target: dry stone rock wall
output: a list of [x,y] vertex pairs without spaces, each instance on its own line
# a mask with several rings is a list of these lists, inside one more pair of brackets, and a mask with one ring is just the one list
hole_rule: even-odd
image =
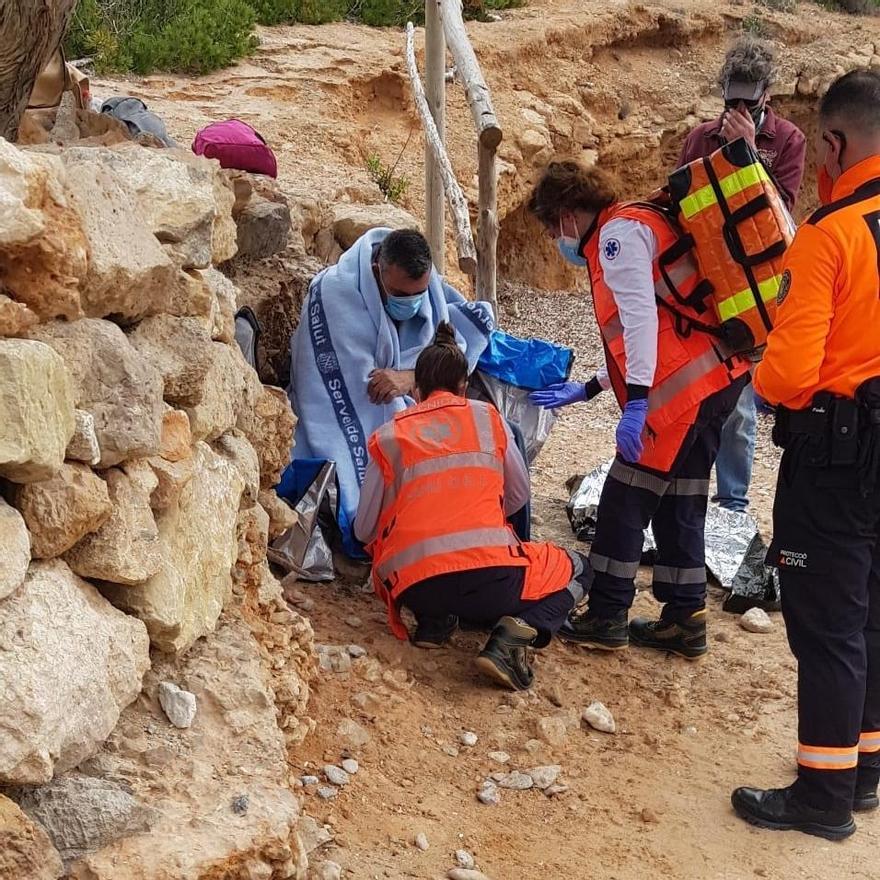
[[[304,877],[308,865],[295,831],[300,808],[288,784],[286,750],[298,744],[315,725],[305,716],[314,661],[310,623],[289,609],[265,558],[268,535],[289,522],[290,510],[271,491],[289,458],[295,420],[284,392],[262,384],[235,344],[234,315],[241,298],[234,283],[215,268],[235,256],[238,240],[278,247],[284,236],[269,221],[290,216],[285,203],[264,199],[236,211],[250,227],[242,236],[236,225],[234,181],[214,163],[185,152],[131,144],[15,147],[0,139],[0,786],[9,799],[0,795],[0,877],[93,880],[284,880]],[[191,728],[177,728],[165,717],[157,697],[162,681],[194,693],[198,708]]]

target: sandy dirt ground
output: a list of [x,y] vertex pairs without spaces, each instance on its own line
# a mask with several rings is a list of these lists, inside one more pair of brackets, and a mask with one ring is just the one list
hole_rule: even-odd
[[[321,644],[357,644],[367,651],[347,672],[321,672],[310,707],[318,729],[290,759],[292,773],[311,775],[343,755],[339,722],[351,718],[367,728],[371,742],[354,750],[361,769],[333,800],[323,800],[312,785],[303,790],[305,812],[330,829],[333,840],[311,855],[314,865],[331,858],[352,878],[442,878],[464,848],[492,880],[535,878],[722,880],[877,878],[880,816],[860,818],[858,835],[839,845],[792,833],[759,832],[740,822],[730,810],[729,793],[737,784],[788,784],[794,773],[796,671],[779,614],[770,635],[749,634],[720,609],[721,591],[712,591],[710,655],[698,664],[634,649],[606,656],[555,643],[537,657],[537,686],[527,695],[508,695],[481,679],[471,663],[484,635],[459,632],[448,649],[424,653],[392,638],[378,603],[360,586],[362,575],[322,585],[299,585],[295,600],[311,618]],[[520,204],[536,168],[517,132],[530,126],[547,133],[546,149],[597,149],[602,160],[623,174],[632,194],[653,187],[673,161],[686,126],[715,112],[709,88],[728,39],[752,16],[781,44],[787,110],[807,127],[815,98],[797,96],[794,83],[805,71],[842,69],[847,59],[870,57],[880,28],[874,23],[832,14],[806,3],[791,15],[756,6],[687,0],[647,6],[600,0],[539,0],[496,23],[470,26],[506,130],[501,200],[503,274],[519,282],[502,302],[502,322],[510,330],[547,336],[576,348],[575,375],[586,380],[597,366],[599,350],[587,299],[582,293],[540,293],[532,287],[559,288],[575,284],[524,223]],[[141,81],[95,81],[95,95],[137,93],[165,117],[173,134],[187,144],[198,126],[235,115],[262,130],[279,154],[282,188],[334,202],[380,200],[364,169],[366,155],[377,151],[388,160],[403,152],[398,169],[413,180],[404,202],[418,217],[422,215],[421,142],[406,85],[401,33],[338,25],[265,30],[259,54],[235,68],[196,81],[158,75]],[[566,479],[611,457],[615,413],[609,396],[563,413],[533,472],[536,535],[576,546],[564,512]],[[498,807],[479,804],[475,795],[485,776],[503,768],[488,755],[495,750],[509,753],[508,770],[558,763],[565,790],[550,798],[537,791],[504,791]],[[460,88],[449,97],[449,141],[454,165],[468,192],[473,194],[473,136]],[[767,534],[776,458],[762,422],[752,495],[756,516]],[[580,721],[581,711],[593,700],[603,701],[617,720],[617,734],[598,734]],[[648,589],[640,591],[634,612],[651,614],[657,609]],[[472,748],[459,743],[463,730],[478,735]],[[428,837],[427,852],[412,845],[420,831]],[[643,569],[638,584],[647,588],[651,573]]]

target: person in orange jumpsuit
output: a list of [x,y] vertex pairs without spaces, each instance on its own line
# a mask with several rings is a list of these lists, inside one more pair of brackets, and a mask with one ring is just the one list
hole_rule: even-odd
[[749,823],[771,829],[794,829],[837,841],[856,831],[851,812],[877,809],[880,773],[880,417],[880,73],[857,69],[832,83],[820,106],[820,196],[823,204],[801,228],[786,255],[775,326],[755,378],[756,392],[778,408],[773,440],[783,449],[774,507],[774,534],[767,560],[779,567],[783,612],[790,646],[798,662],[798,741],[796,782],[783,789],[738,788],[731,797],[735,811]]

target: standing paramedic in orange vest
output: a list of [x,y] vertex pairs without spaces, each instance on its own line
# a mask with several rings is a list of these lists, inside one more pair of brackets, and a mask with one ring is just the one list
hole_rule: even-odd
[[[387,605],[390,627],[400,639],[408,636],[398,611],[402,603],[422,622],[446,619],[459,617],[495,627],[476,663],[480,669],[504,685],[520,691],[531,686],[533,678],[528,648],[545,646],[589,587],[590,568],[586,558],[549,543],[520,542],[505,516],[520,509],[529,496],[528,471],[510,433],[497,411],[487,403],[465,399],[468,365],[449,324],[440,324],[433,344],[421,352],[415,366],[415,391],[418,404],[397,414],[370,437],[368,466],[353,531],[371,555],[374,588]],[[420,645],[417,629],[412,641]],[[432,639],[424,646],[437,647]]]
[[[593,303],[605,350],[605,368],[587,383],[563,382],[532,394],[533,401],[550,409],[589,399],[611,386],[623,411],[616,433],[617,454],[602,491],[590,557],[595,576],[587,613],[574,617],[560,630],[560,637],[595,649],[624,649],[629,642],[695,659],[707,652],[705,613],[706,583],[704,529],[710,472],[718,449],[722,427],[748,380],[747,362],[724,351],[713,336],[690,327],[686,321],[697,314],[674,300],[661,275],[657,257],[677,241],[680,234],[651,207],[619,203],[612,180],[605,172],[569,160],[550,163],[532,195],[529,210],[541,221],[567,261],[589,269]],[[643,529],[651,522],[658,553],[653,570],[653,595],[664,604],[659,621],[637,618],[626,625],[643,543]],[[693,260],[679,260],[670,274],[677,287],[686,294],[699,280]]]
[[785,256],[776,322],[755,379],[757,393],[778,408],[773,440],[784,449],[774,505],[774,534],[767,560],[779,566],[783,612],[790,646],[798,661],[798,729],[797,780],[789,788],[766,790],[742,788],[733,793],[733,807],[744,820],[769,829],[795,829],[836,841],[856,831],[851,812],[877,809],[880,773],[880,413],[880,73],[857,69],[834,82],[820,102],[819,195],[823,204],[800,229]]

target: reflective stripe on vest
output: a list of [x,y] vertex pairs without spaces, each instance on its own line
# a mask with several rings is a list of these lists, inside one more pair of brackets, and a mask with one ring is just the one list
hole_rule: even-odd
[[376,566],[376,574],[383,580],[389,579],[393,573],[431,556],[447,553],[487,547],[512,547],[519,546],[519,542],[514,533],[508,528],[482,528],[428,538],[410,545],[382,562]]
[[[724,196],[728,199],[733,196],[744,191],[750,187],[762,183],[769,183],[770,179],[762,164],[758,162],[739,169],[719,180],[719,185]],[[718,201],[712,185],[709,184],[682,199],[679,204],[684,219],[690,220],[702,211],[717,205]]]
[[696,359],[691,361],[672,374],[662,383],[651,388],[648,395],[649,413],[654,412],[666,405],[677,395],[713,371],[723,363],[716,351],[711,347]]
[[[721,301],[717,305],[720,321],[726,321],[736,317],[754,308],[755,300],[751,288],[747,288]],[[777,297],[782,277],[781,275],[777,275],[758,283],[758,290],[764,302],[773,302]]]

